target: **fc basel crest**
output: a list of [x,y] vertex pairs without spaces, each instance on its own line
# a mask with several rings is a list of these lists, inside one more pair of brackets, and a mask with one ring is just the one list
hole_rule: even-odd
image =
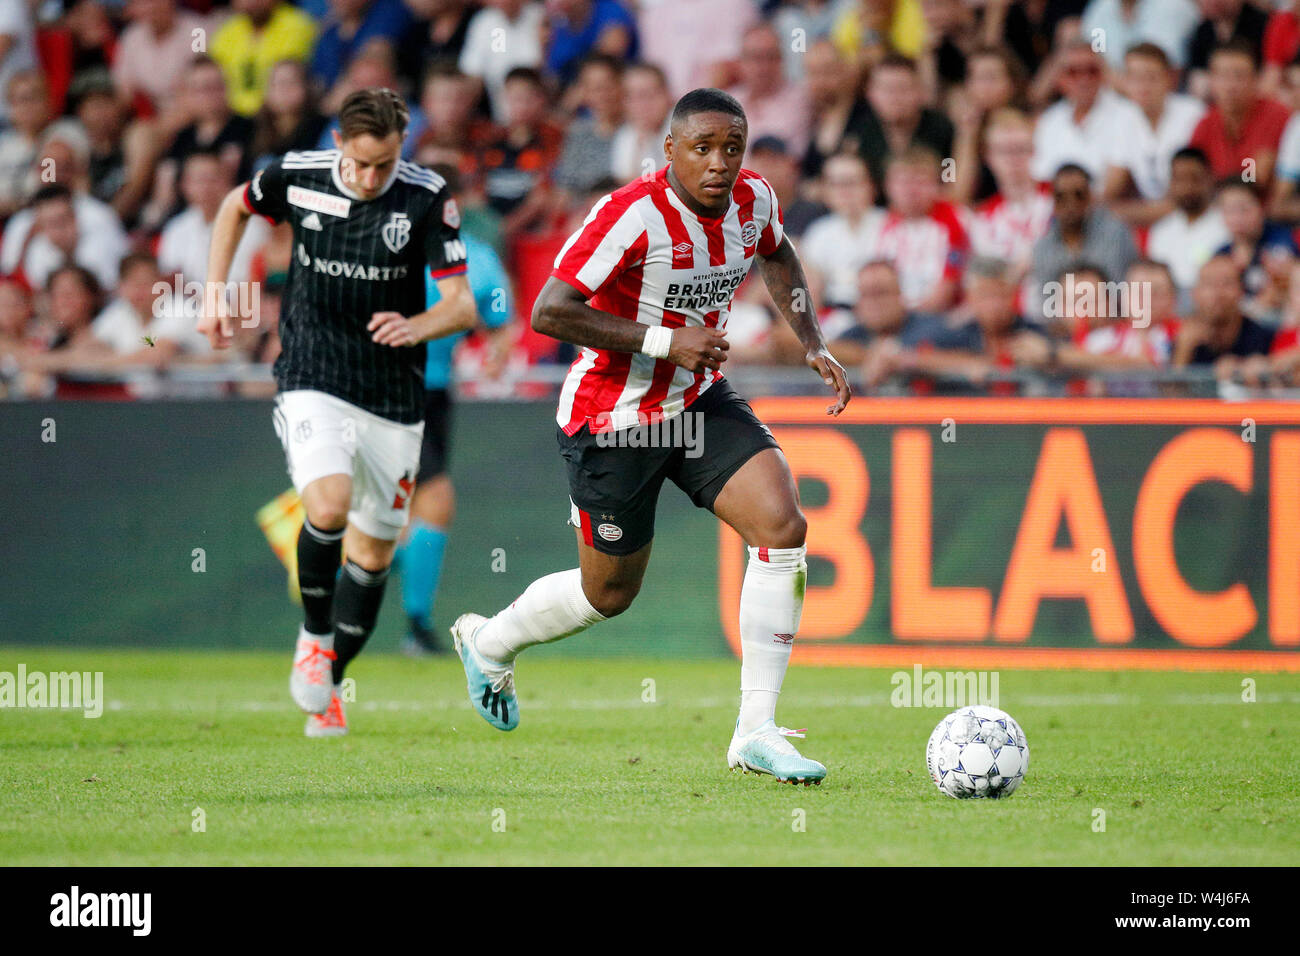
[[381,228],[381,236],[386,246],[395,254],[401,251],[410,239],[411,223],[406,213],[393,212],[389,221]]

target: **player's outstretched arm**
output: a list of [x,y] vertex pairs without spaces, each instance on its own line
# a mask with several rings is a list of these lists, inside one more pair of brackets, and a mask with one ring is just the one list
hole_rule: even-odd
[[555,277],[550,277],[534,304],[530,325],[535,331],[569,343],[594,349],[652,354],[693,372],[719,368],[725,360],[729,346],[723,333],[715,329],[700,327],[687,327],[670,330],[666,352],[654,337],[669,330],[651,327],[590,307],[581,291]]
[[375,312],[367,326],[374,342],[395,347],[404,347],[470,330],[479,322],[472,289],[464,274],[436,280],[436,284],[440,295],[439,301],[423,312],[407,318],[396,312]]
[[226,302],[225,290],[231,264],[251,214],[244,200],[247,182],[231,190],[223,200],[214,221],[208,254],[207,284],[202,312],[196,330],[207,336],[213,349],[223,349],[231,344],[233,337],[233,322],[229,309],[223,308]]
[[815,312],[812,296],[799,259],[788,237],[784,237],[770,256],[759,256],[760,269],[767,288],[775,304],[805,348],[805,361],[836,393],[836,402],[827,408],[828,415],[839,415],[850,401],[852,394],[844,369],[830,353]]

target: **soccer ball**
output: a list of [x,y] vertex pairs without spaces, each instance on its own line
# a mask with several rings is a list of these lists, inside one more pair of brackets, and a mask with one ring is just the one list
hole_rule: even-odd
[[1016,721],[1007,713],[992,707],[978,705],[961,708],[944,717],[931,734],[926,749],[926,764],[932,779],[941,792],[955,798],[999,798],[1009,796],[1016,790],[1028,769],[1029,751],[1024,733]]

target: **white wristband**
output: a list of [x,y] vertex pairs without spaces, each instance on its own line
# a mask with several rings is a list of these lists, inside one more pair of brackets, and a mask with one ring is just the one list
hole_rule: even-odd
[[641,352],[657,359],[666,359],[670,351],[673,330],[660,326],[650,326],[646,330],[642,345]]

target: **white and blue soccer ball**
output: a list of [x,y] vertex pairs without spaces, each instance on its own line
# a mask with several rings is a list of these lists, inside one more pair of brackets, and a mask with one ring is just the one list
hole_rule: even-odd
[[940,791],[954,798],[1000,798],[1009,796],[1018,788],[1028,769],[1029,751],[1024,733],[1019,725],[1009,714],[989,706],[976,705],[960,708],[944,717],[931,734],[926,749],[926,764],[932,779]]

